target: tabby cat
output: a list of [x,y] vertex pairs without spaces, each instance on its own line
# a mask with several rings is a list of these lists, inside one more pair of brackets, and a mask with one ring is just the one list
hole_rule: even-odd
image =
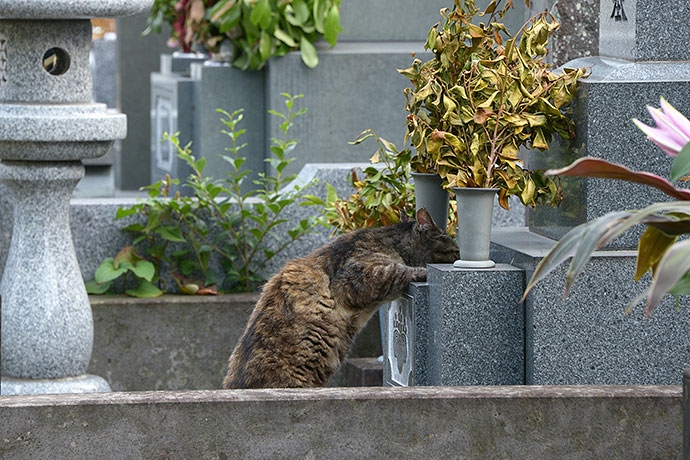
[[410,281],[425,281],[427,263],[450,263],[458,258],[458,249],[453,239],[435,225],[429,213],[423,208],[416,213],[416,219],[385,227],[356,230],[341,236],[304,257],[290,261],[267,282],[243,334],[229,359],[227,375],[223,383],[223,388],[318,387],[324,385],[346,357],[355,336],[381,305],[400,296]]

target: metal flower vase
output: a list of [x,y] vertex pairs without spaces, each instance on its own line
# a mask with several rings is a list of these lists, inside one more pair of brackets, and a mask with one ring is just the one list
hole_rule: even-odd
[[489,259],[492,217],[494,200],[499,188],[475,188],[465,187],[463,188],[453,188],[457,202],[458,223],[456,235],[456,240],[459,247],[460,259],[454,262],[454,268],[491,268],[495,266],[495,262]]
[[445,230],[448,222],[449,192],[442,187],[442,180],[438,174],[411,172],[415,185],[415,193],[416,211],[424,207],[430,213],[434,221],[439,228]]

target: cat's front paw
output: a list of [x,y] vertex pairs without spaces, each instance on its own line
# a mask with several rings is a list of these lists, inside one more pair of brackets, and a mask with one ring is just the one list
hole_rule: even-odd
[[426,281],[427,277],[427,271],[425,267],[415,267],[415,270],[413,274],[413,278],[412,281],[417,282],[422,282]]

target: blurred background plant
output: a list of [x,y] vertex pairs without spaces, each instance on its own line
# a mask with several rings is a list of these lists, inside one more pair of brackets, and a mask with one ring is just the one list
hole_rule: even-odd
[[179,48],[184,52],[205,50],[222,60],[226,60],[242,70],[262,68],[271,56],[281,56],[291,51],[300,51],[304,64],[313,69],[318,63],[318,56],[313,42],[323,37],[331,46],[335,46],[340,30],[340,0],[154,0],[145,35],[153,31],[160,32],[163,24],[171,24],[172,35],[169,41],[170,46]]

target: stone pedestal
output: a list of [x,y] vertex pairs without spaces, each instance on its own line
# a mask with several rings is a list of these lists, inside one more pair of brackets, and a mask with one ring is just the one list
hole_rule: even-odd
[[[690,363],[690,298],[680,297],[680,308],[676,310],[674,299],[668,295],[650,319],[643,318],[643,304],[639,304],[629,315],[624,312],[627,305],[651,281],[645,277],[638,283],[634,283],[635,255],[633,251],[597,251],[576,281],[568,297],[563,299],[564,280],[568,264],[563,264],[533,288],[525,302],[525,328],[526,384],[542,385],[583,384],[628,385],[656,384],[667,385],[680,383],[681,370]],[[526,280],[530,278],[536,266],[556,242],[522,229],[494,229],[492,236],[492,255],[497,262],[503,261],[525,270]]]
[[451,265],[428,265],[428,291],[425,284],[412,284],[407,296],[385,307],[384,346],[384,384],[404,386],[419,385],[515,385],[524,383],[524,312],[519,300],[524,284],[524,271],[507,264],[498,264],[495,268],[482,270],[456,269]]
[[125,137],[126,121],[124,116],[107,111],[105,104],[91,104],[92,87],[89,69],[89,52],[91,44],[91,24],[87,18],[138,12],[150,7],[150,1],[98,0],[75,3],[65,0],[38,2],[0,0],[0,42],[4,61],[0,71],[0,180],[8,191],[13,208],[14,224],[8,257],[0,283],[2,299],[2,394],[60,392],[109,391],[109,386],[102,378],[85,374],[90,359],[93,339],[93,326],[90,307],[73,246],[69,224],[69,200],[76,183],[85,175],[81,159],[103,157],[114,140]]

